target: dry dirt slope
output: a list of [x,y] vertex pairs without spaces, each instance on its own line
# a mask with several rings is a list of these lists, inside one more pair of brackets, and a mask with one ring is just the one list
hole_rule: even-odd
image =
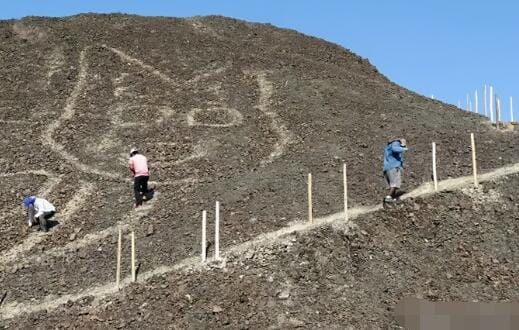
[[[0,122],[0,152],[2,202],[0,254],[0,290],[9,292],[3,304],[42,300],[73,293],[113,281],[114,235],[118,221],[127,226],[132,221],[130,184],[125,167],[126,153],[131,145],[139,145],[150,159],[153,179],[157,181],[159,196],[137,219],[138,249],[144,272],[199,253],[199,212],[219,198],[223,208],[222,248],[273,230],[305,217],[305,174],[314,173],[315,211],[320,215],[340,210],[341,192],[339,181],[342,160],[349,165],[351,205],[372,204],[384,192],[380,176],[380,156],[384,141],[391,136],[406,136],[412,148],[408,160],[408,186],[414,187],[429,179],[429,146],[432,139],[439,144],[440,177],[470,174],[468,132],[476,133],[480,166],[483,171],[518,160],[518,134],[494,132],[482,119],[420,96],[392,84],[365,60],[337,46],[287,30],[218,17],[187,19],[153,18],[119,15],[83,15],[64,19],[31,18],[0,22]],[[20,231],[19,201],[23,193],[43,193],[59,207],[58,225],[47,237]]]
[[417,297],[435,301],[519,301],[518,262],[519,240],[517,236],[519,220],[519,202],[516,191],[519,180],[518,174],[482,184],[479,190],[468,187],[425,198],[407,199],[399,209],[375,212],[357,217],[349,227],[340,222],[304,234],[294,233],[273,244],[249,250],[243,255],[229,256],[225,267],[173,273],[155,277],[146,283],[132,285],[120,295],[103,299],[95,309],[91,307],[92,299],[87,298],[50,313],[37,313],[22,317],[11,324],[15,328],[105,329],[112,328],[138,329],[144,327],[176,329],[226,328],[233,329],[287,329],[296,328],[351,329],[398,328],[393,313],[397,302],[403,297]]

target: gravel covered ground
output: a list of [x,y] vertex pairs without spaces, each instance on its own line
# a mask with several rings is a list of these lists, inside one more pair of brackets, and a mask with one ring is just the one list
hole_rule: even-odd
[[242,255],[230,256],[223,267],[212,266],[207,269],[173,273],[156,277],[146,283],[132,285],[119,295],[102,300],[97,307],[91,308],[89,299],[70,304],[54,312],[33,314],[17,320],[15,328],[53,327],[60,328],[125,328],[136,329],[145,327],[182,329],[219,328],[256,329],[316,328],[339,329],[397,328],[393,313],[396,304],[403,297],[417,297],[435,301],[519,301],[518,225],[519,203],[514,189],[519,183],[519,176],[515,175],[496,182],[488,182],[479,190],[466,188],[429,197],[406,200],[398,209],[378,211],[355,219],[352,225],[334,224],[304,234],[292,233],[271,246],[252,249]]
[[[314,209],[317,217],[342,210],[341,169],[344,161],[348,164],[350,207],[377,204],[385,190],[381,174],[382,149],[389,138],[405,136],[410,147],[406,165],[406,189],[410,190],[430,180],[430,142],[437,142],[440,179],[471,174],[469,133],[475,132],[480,172],[519,161],[518,132],[498,132],[485,119],[440,102],[424,98],[389,81],[366,60],[338,46],[291,31],[219,17],[203,17],[188,19],[154,18],[120,15],[82,15],[63,19],[29,18],[17,21],[0,21],[0,125],[1,200],[0,293],[3,307],[53,299],[114,281],[117,224],[135,228],[141,273],[200,254],[200,210],[207,209],[212,220],[215,199],[222,203],[222,249],[306,218],[306,174],[313,173]],[[500,230],[511,229],[500,220],[502,208],[490,203],[473,208],[441,209],[469,197],[465,194],[452,193],[386,213],[362,217],[358,223],[370,235],[350,234],[330,228],[290,241],[290,254],[276,248],[261,267],[284,275],[259,282],[241,266],[229,264],[226,272],[179,274],[153,279],[150,284],[133,286],[94,314],[106,322],[122,325],[121,315],[143,309],[142,315],[164,327],[175,322],[181,328],[198,325],[242,325],[279,326],[289,322],[328,326],[361,323],[373,317],[380,324],[388,323],[388,307],[404,293],[402,282],[384,294],[387,304],[361,318],[351,308],[378,296],[350,284],[388,283],[379,279],[385,268],[372,266],[368,246],[378,235],[395,244],[395,249],[406,248],[405,231],[418,235],[414,226],[437,226],[432,219],[440,215],[456,224],[465,221],[464,212],[486,212],[489,224]],[[128,149],[137,144],[149,160],[158,195],[141,213],[132,212],[132,187],[126,166]],[[42,194],[58,207],[57,225],[46,235],[24,230],[20,204],[23,194]],[[35,326],[89,320],[90,312],[77,318],[92,303],[88,300],[73,304],[70,313],[33,314],[5,322]],[[432,259],[463,253],[451,247],[443,252],[423,241],[422,248],[408,254],[418,269],[427,269]],[[321,273],[319,263],[307,266],[316,270],[308,274],[303,260],[320,252],[337,279],[336,287]],[[308,277],[300,287],[301,296],[291,293],[289,299],[278,299],[281,278],[290,289],[297,276]],[[435,292],[426,275],[408,269],[399,276]],[[471,258],[459,279],[474,279],[473,267],[483,267]],[[444,240],[472,227],[442,227]],[[174,294],[160,286],[176,287],[179,282],[189,291]],[[232,297],[250,289],[245,303],[235,303]],[[206,299],[192,293],[192,301],[184,296],[195,289],[207,293]],[[172,304],[154,305],[151,300],[164,301],[168,292]],[[474,285],[470,294],[484,296],[485,290]],[[251,272],[259,267],[255,258],[247,259]],[[370,272],[353,273],[355,267],[369,267]],[[514,298],[493,292],[492,299]],[[323,293],[323,300],[314,294],[316,284]],[[328,305],[336,291],[337,304]],[[137,303],[153,306],[148,312]],[[176,319],[166,324],[170,312]],[[505,265],[501,259],[491,267]],[[386,246],[387,254],[398,253]],[[291,314],[297,309],[306,316]],[[201,284],[211,280],[219,285]],[[161,314],[150,311],[166,308]]]

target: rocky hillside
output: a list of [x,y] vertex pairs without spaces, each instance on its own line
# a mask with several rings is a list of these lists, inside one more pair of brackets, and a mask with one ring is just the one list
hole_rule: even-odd
[[[125,232],[135,227],[141,274],[200,255],[200,210],[207,209],[211,220],[215,200],[222,202],[222,250],[306,218],[306,174],[313,173],[314,207],[317,217],[342,210],[341,163],[348,164],[350,207],[375,204],[381,199],[385,189],[381,175],[382,148],[389,138],[404,136],[410,145],[406,174],[406,189],[410,190],[430,180],[430,142],[438,143],[439,177],[444,178],[471,174],[469,132],[476,136],[480,172],[519,161],[517,132],[497,132],[482,118],[405,90],[381,75],[368,61],[336,45],[288,30],[219,17],[183,19],[142,17],[122,15],[81,15],[62,19],[30,18],[14,21],[0,21],[0,116],[2,209],[0,251],[0,316],[16,326],[29,305],[62,304],[79,293],[114,282],[116,233],[119,224]],[[149,159],[157,195],[142,211],[132,211],[132,185],[126,165],[129,147],[138,146]],[[59,208],[55,226],[48,235],[24,230],[20,204],[23,194],[43,194]],[[330,239],[349,244],[345,235],[335,232]],[[265,266],[274,267],[288,261],[282,258]],[[35,310],[36,323],[46,320]],[[404,212],[399,221],[409,224]],[[221,288],[232,289],[234,280]],[[330,267],[343,267],[330,260]],[[80,301],[87,306],[92,302],[88,299]],[[179,309],[168,310],[176,316]],[[446,217],[456,210],[447,210]]]

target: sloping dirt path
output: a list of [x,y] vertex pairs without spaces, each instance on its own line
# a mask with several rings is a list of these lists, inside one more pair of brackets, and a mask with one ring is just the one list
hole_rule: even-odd
[[[0,309],[0,319],[10,319],[22,314],[55,309],[69,301],[77,301],[86,297],[94,297],[94,305],[101,299],[118,292],[114,281],[105,284],[81,290],[77,293],[64,295],[59,297],[49,296],[40,301],[20,302],[14,302],[7,304]],[[287,235],[296,232],[303,232],[332,223],[344,221],[344,212],[339,212],[325,217],[314,219],[314,223],[296,223],[276,231],[263,234],[252,240],[230,247],[223,253],[227,255],[242,255],[246,251],[254,247],[272,244]],[[180,271],[188,269],[202,269],[207,266],[200,261],[200,256],[187,258],[172,266],[162,266],[139,275],[138,282],[144,282],[153,277],[175,271]],[[488,181],[512,174],[519,173],[519,163],[506,166],[478,176],[479,182]],[[459,178],[444,180],[439,183],[439,191],[456,189],[473,184],[473,175]],[[348,210],[349,219],[353,219],[361,215],[377,211],[382,208],[381,204],[365,207],[357,207]],[[404,196],[403,199],[434,194],[432,183],[426,183]],[[123,288],[131,284],[131,277],[125,277],[119,286]],[[221,261],[225,262],[225,258]]]

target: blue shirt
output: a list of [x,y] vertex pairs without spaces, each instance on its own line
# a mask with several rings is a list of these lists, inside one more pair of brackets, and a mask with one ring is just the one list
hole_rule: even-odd
[[400,141],[396,140],[387,144],[384,150],[384,158],[383,171],[385,172],[392,169],[399,168],[403,168],[404,158],[404,154],[407,148],[401,146]]

